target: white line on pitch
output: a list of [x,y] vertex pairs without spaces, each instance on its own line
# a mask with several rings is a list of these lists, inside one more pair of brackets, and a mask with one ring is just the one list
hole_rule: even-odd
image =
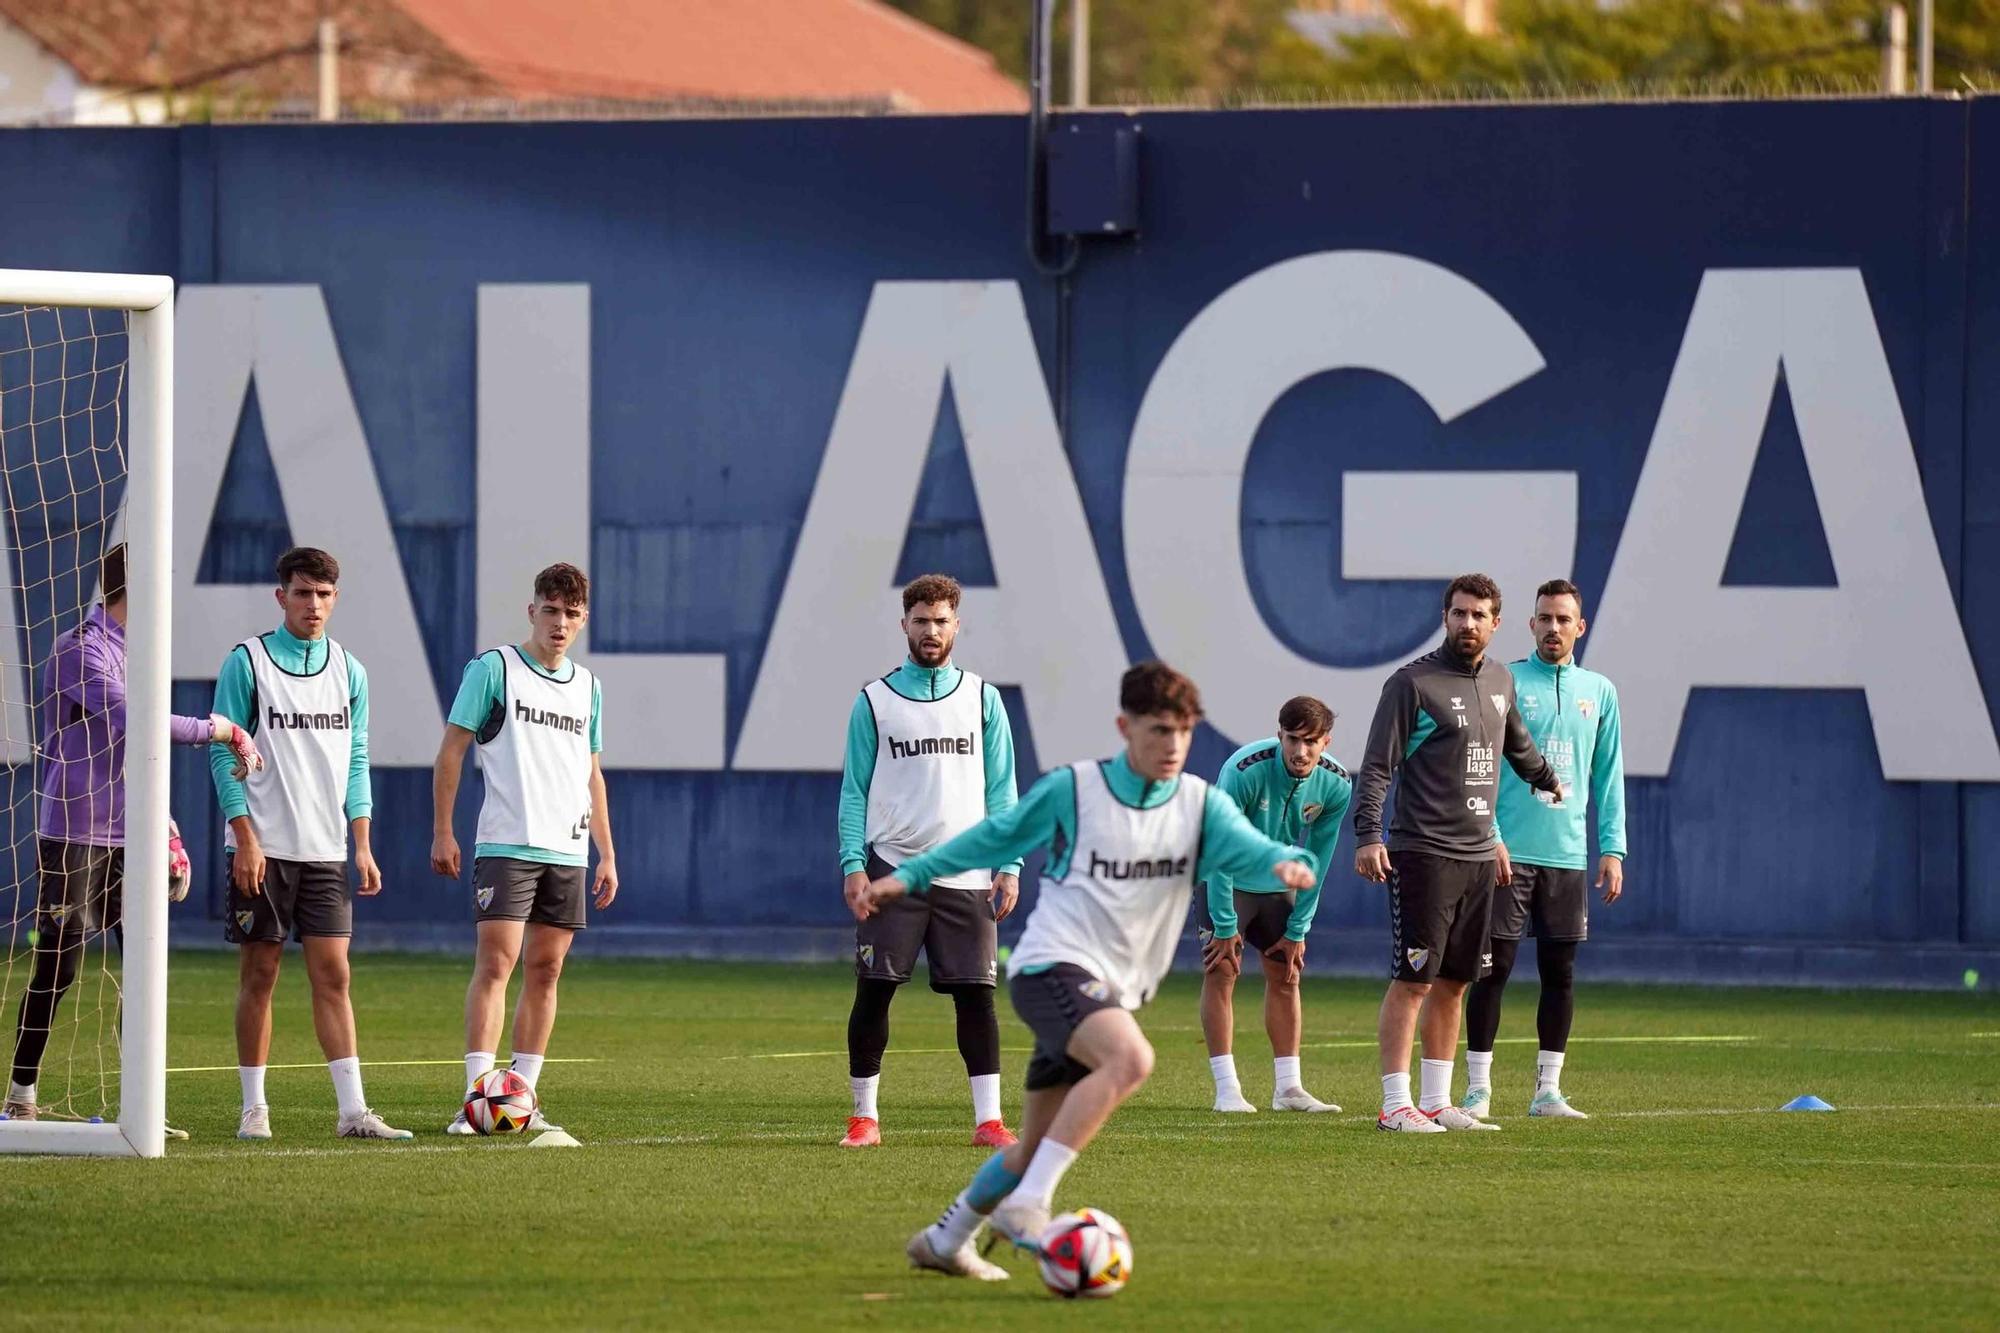
[[[1754,1035],[1688,1035],[1571,1037],[1570,1043],[1625,1044],[1744,1044],[1760,1040]],[[713,1057],[720,1061],[749,1060],[782,1060],[844,1056],[850,1053],[844,1049],[736,1055]],[[1303,1043],[1304,1049],[1375,1049],[1378,1043],[1373,1039],[1361,1041]],[[958,1054],[958,1048],[892,1048],[887,1054],[916,1055]],[[1538,1044],[1538,1038],[1498,1038],[1498,1044]],[[1031,1048],[1005,1048],[1002,1054],[1030,1054]]]
[[[410,1154],[478,1151],[474,1145],[463,1143],[422,1143],[392,1148],[328,1147],[285,1148],[217,1146],[170,1149],[170,1158],[227,1156],[239,1162],[272,1157],[307,1158],[342,1156],[353,1160],[390,1159]],[[586,1147],[645,1147],[771,1143],[832,1144],[830,1133],[817,1130],[790,1130],[654,1135],[584,1140]],[[1689,1108],[1594,1113],[1593,1118],[1660,1118],[1729,1115],[1760,1115],[1781,1113],[1774,1107]],[[1209,1140],[1222,1125],[1219,1120],[1210,1125],[1152,1129],[1131,1128],[1111,1131],[1118,1137],[1160,1141]],[[1848,1113],[1881,1113],[2000,1110],[2000,1102],[1861,1105],[1841,1108]],[[957,1142],[964,1137],[959,1129],[909,1129],[897,1131],[897,1138]],[[1828,1165],[1897,1165],[1868,1159],[1824,1159]],[[1372,1117],[1350,1115],[1323,1119],[1350,1128]],[[1253,1132],[1247,1118],[1226,1128]],[[1961,1166],[1965,1163],[1912,1163],[1916,1165]]]
[[[463,1066],[463,1058],[451,1059],[397,1060],[380,1061],[372,1060],[363,1062],[363,1068],[407,1066]],[[165,1072],[171,1074],[210,1072],[237,1072],[239,1065],[168,1068]],[[546,1057],[543,1063],[592,1063],[607,1062],[600,1058],[586,1057]],[[299,1063],[266,1065],[267,1069],[279,1070],[292,1069],[316,1069],[324,1067],[324,1062]]]

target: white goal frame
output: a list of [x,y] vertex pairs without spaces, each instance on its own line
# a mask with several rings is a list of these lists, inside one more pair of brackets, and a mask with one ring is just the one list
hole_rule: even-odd
[[[168,836],[173,410],[173,280],[168,276],[0,269],[0,304],[117,309],[128,312],[127,480],[123,510],[126,541],[136,558],[129,563],[127,640],[126,835],[128,848],[123,899],[122,1015],[119,1112],[115,1124],[43,1121],[0,1123],[0,1152],[156,1157],[164,1155],[167,975],[167,842]],[[11,1014],[0,1025],[11,1032]]]

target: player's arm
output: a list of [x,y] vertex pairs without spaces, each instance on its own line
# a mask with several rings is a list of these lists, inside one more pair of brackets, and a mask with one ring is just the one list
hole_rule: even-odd
[[1605,903],[1615,902],[1623,893],[1623,862],[1627,852],[1621,722],[1616,691],[1608,683],[1600,711],[1591,771],[1592,796],[1598,810],[1600,860],[1596,885],[1603,889]]
[[[247,795],[242,782],[233,774],[237,759],[228,745],[214,742],[209,749],[210,772],[220,808],[235,837],[236,850],[231,862],[231,878],[240,892],[253,895],[261,892],[264,859],[258,837],[249,815]],[[246,650],[239,645],[228,654],[218,673],[211,711],[238,727],[248,727],[254,720],[254,678]]]
[[[1239,922],[1234,909],[1234,886],[1228,875],[1218,874],[1205,879],[1205,898],[1214,939],[1227,940],[1237,937]],[[1248,776],[1237,764],[1226,764],[1212,791],[1218,792],[1248,817],[1248,812],[1254,807],[1259,784]]]
[[382,890],[381,872],[372,851],[372,791],[369,754],[369,681],[363,665],[350,653],[348,657],[350,689],[350,758],[345,800],[345,808],[354,849],[353,856],[359,879],[358,894],[372,897]]
[[1299,893],[1288,919],[1285,935],[1290,940],[1302,942],[1306,937],[1316,914],[1326,878],[1331,872],[1342,823],[1351,803],[1352,783],[1344,778],[1337,778],[1335,784],[1337,789],[1323,804],[1322,812],[1309,828],[1306,839],[1306,849],[1316,860],[1320,873],[1312,887]]
[[126,695],[124,674],[109,652],[102,635],[90,632],[75,635],[56,670],[57,688],[62,697],[87,715],[104,718],[112,728],[122,732],[126,724]]
[[1310,852],[1269,839],[1251,823],[1233,801],[1211,786],[1204,804],[1200,861],[1196,868],[1196,878],[1213,880],[1218,876],[1227,877],[1236,888],[1255,893],[1307,888],[1317,881],[1318,867]]
[[1384,840],[1383,814],[1391,777],[1404,758],[1414,731],[1419,704],[1415,683],[1406,671],[1397,671],[1385,682],[1371,726],[1355,788],[1353,807],[1357,847],[1356,870],[1364,879],[1383,883],[1391,867]]
[[866,919],[886,901],[906,893],[922,895],[936,878],[972,869],[1018,861],[1037,847],[1048,846],[1060,829],[1071,846],[1074,842],[1076,797],[1073,772],[1067,766],[1044,775],[1014,807],[979,823],[930,851],[906,861],[886,877],[866,886],[863,893],[848,902],[858,919]]
[[[1015,757],[1010,722],[997,688],[989,683],[983,683],[982,720],[984,730],[985,808],[988,817],[1013,808],[1018,799],[1015,771]],[[1018,897],[1018,876],[1023,865],[1020,860],[994,867],[993,900],[996,920],[1005,918],[1013,909]]]
[[462,872],[462,854],[454,833],[455,807],[466,753],[481,730],[487,727],[495,709],[504,707],[504,665],[495,653],[485,653],[471,660],[462,671],[460,683],[449,710],[441,744],[433,766],[433,837],[429,861],[434,873],[454,879]]
[[865,845],[867,802],[878,750],[878,733],[873,711],[866,694],[857,691],[848,722],[842,782],[837,821],[838,849],[843,877],[864,876],[867,862]]
[[1531,786],[1562,799],[1561,785],[1556,771],[1536,745],[1518,708],[1511,706],[1505,710],[1504,727],[1504,756],[1516,774]]
[[591,800],[590,827],[591,837],[598,853],[598,863],[593,882],[593,903],[600,910],[608,908],[616,897],[619,885],[612,836],[607,787],[601,767],[600,755],[593,753],[590,786]]

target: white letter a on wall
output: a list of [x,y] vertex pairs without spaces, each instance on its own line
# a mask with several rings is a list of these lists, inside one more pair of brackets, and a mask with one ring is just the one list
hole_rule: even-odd
[[[1689,691],[1696,686],[1864,689],[1884,776],[1892,780],[2000,780],[2000,751],[1937,548],[1907,429],[1861,275],[1855,270],[1712,271],[1703,278],[1590,639],[1587,661],[1619,686],[1628,773],[1655,776],[1668,773]],[[1838,583],[1836,588],[1723,587],[1725,568],[1781,367]]]

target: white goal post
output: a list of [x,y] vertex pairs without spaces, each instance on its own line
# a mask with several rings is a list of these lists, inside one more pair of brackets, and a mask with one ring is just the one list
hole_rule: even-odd
[[[0,305],[126,311],[127,315],[126,487],[123,506],[125,538],[133,554],[128,579],[125,781],[126,857],[123,899],[122,999],[118,1114],[115,1124],[45,1120],[0,1122],[0,1152],[160,1157],[165,1149],[168,781],[170,679],[173,362],[173,280],[167,276],[0,269]],[[11,1042],[15,1016],[0,1014],[0,1029]]]

